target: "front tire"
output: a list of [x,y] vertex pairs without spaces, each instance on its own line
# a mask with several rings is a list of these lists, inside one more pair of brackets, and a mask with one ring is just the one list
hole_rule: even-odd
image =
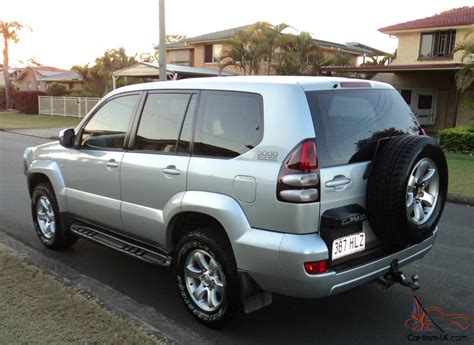
[[43,245],[50,249],[63,249],[71,246],[78,240],[75,236],[63,228],[60,216],[59,208],[57,202],[52,186],[48,183],[41,183],[36,186],[33,191],[31,201],[31,208],[33,221],[36,232]]
[[240,305],[240,296],[236,264],[228,239],[218,231],[212,228],[205,228],[190,232],[183,237],[178,244],[175,265],[175,270],[179,294],[187,308],[197,320],[209,327],[216,328],[224,327],[238,312]]

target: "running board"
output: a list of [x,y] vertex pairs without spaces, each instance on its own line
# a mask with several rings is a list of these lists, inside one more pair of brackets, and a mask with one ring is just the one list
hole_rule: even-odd
[[75,222],[70,227],[71,232],[79,236],[98,243],[146,262],[151,264],[169,267],[171,264],[171,257],[153,250],[145,248],[141,245],[134,243],[126,239],[104,232],[99,229],[90,226],[81,222]]

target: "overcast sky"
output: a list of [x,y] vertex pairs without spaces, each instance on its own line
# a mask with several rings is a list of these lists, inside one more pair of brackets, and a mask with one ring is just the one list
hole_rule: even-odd
[[[452,8],[473,5],[472,0],[408,0],[374,1],[339,0],[335,1],[300,0],[283,1],[277,0],[266,1],[250,0],[224,1],[208,0],[166,0],[166,34],[183,34],[189,37],[266,20],[273,24],[286,23],[301,31],[308,31],[316,38],[340,43],[357,41],[391,53],[397,48],[397,39],[378,32],[378,28],[398,23],[429,16]],[[78,1],[54,0],[3,0],[8,2],[2,5],[0,20],[14,20],[32,26],[33,32],[20,32],[21,41],[17,44],[11,44],[11,65],[21,66],[20,60],[25,61],[34,56],[41,64],[70,69],[72,65],[92,62],[107,49],[124,46],[129,55],[144,52],[151,52],[154,43],[158,43],[158,0],[135,0],[131,1],[111,0],[82,0]]]

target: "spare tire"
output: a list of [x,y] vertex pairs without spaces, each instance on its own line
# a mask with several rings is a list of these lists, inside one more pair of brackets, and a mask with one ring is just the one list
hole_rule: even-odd
[[370,224],[378,237],[393,245],[403,245],[411,243],[418,243],[432,234],[440,218],[445,205],[448,183],[448,172],[446,160],[443,152],[435,140],[429,136],[405,135],[392,138],[382,144],[373,161],[367,186],[367,213]]

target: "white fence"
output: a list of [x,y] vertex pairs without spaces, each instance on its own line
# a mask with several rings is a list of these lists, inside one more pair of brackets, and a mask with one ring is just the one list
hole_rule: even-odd
[[81,97],[64,97],[42,96],[38,96],[39,114],[54,115],[58,116],[73,117],[84,117],[98,102],[101,98]]

